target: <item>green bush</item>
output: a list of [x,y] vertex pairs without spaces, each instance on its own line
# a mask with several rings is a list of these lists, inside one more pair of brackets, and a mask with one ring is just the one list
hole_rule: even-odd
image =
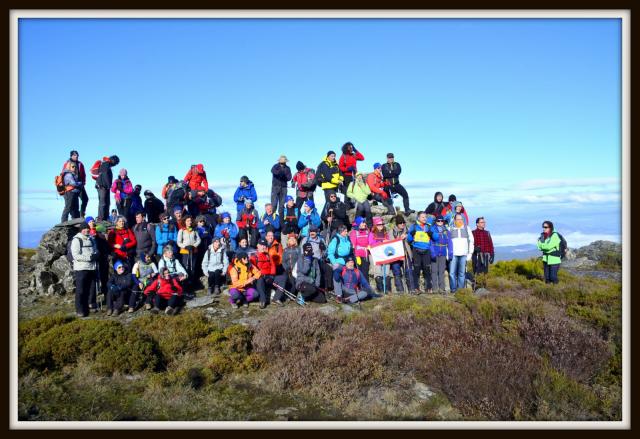
[[134,371],[151,370],[157,369],[161,362],[161,357],[153,340],[149,337],[114,321],[84,320],[76,320],[51,328],[47,331],[29,339],[25,344],[19,356],[20,371],[22,375],[32,369],[39,370],[52,370],[59,369],[66,365],[74,364],[80,360],[87,360],[92,363],[95,371],[101,374],[111,374],[115,372],[129,373]]
[[36,318],[19,323],[18,333],[19,349],[21,350],[25,343],[45,332],[57,326],[68,323],[75,318],[72,316],[61,313],[54,314]]

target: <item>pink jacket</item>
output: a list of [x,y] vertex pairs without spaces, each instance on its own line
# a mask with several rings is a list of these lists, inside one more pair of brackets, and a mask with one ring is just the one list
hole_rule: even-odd
[[362,258],[366,258],[368,254],[367,248],[369,244],[369,239],[370,234],[369,230],[360,231],[360,230],[352,229],[350,233],[350,239],[354,249],[354,255]]
[[384,234],[382,239],[378,239],[375,237],[375,233],[372,231],[369,235],[369,245],[374,245],[384,241],[387,241],[392,239],[389,233],[385,230]]
[[[115,193],[115,198],[118,203],[124,198],[128,198],[126,197],[132,193],[133,193],[133,186],[129,178],[122,179],[118,178],[114,180],[111,188],[111,192]],[[117,182],[122,180],[122,191],[117,189]],[[124,193],[124,197],[122,196]]]

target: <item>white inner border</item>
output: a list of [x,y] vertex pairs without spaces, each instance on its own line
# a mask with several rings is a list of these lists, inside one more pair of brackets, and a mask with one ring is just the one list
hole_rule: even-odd
[[[12,261],[10,268],[10,429],[17,429],[380,429],[630,429],[630,312],[629,308],[630,292],[630,243],[626,242],[630,235],[630,10],[504,10],[500,11],[486,10],[449,11],[445,10],[408,10],[398,11],[376,10],[287,10],[99,10],[10,10],[10,30],[10,204],[12,219],[10,226],[9,254]],[[600,422],[481,422],[473,421],[451,422],[342,421],[332,422],[321,421],[271,422],[260,421],[248,422],[206,421],[188,422],[128,422],[72,422],[18,421],[17,322],[18,200],[18,22],[19,18],[351,18],[586,18],[620,18],[622,22],[621,49],[621,67],[622,193],[622,222],[623,276],[622,283],[623,307],[622,318],[623,322],[622,345],[623,352],[622,421]]]

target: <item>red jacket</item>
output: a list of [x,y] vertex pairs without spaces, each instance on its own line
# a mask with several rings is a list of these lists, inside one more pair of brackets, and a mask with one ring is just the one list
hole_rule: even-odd
[[243,229],[246,228],[247,224],[252,228],[257,229],[258,225],[257,222],[258,220],[257,215],[252,214],[257,212],[253,208],[252,211],[254,213],[249,214],[245,208],[241,212],[240,220],[237,220],[236,222],[239,229]]
[[256,265],[260,271],[262,275],[276,275],[277,262],[275,260],[274,255],[267,253],[262,253],[258,252],[256,256]]
[[150,293],[155,292],[161,297],[167,300],[170,299],[173,294],[182,295],[182,288],[177,278],[173,277],[168,281],[158,276],[154,281],[145,288],[144,293],[146,296]]
[[[82,185],[86,184],[86,174],[84,166],[82,162],[78,160],[77,165],[77,172],[78,180],[84,184]],[[63,165],[62,172],[67,169],[68,164],[72,161],[70,160],[66,160]]]
[[377,170],[367,175],[367,183],[372,192],[381,196],[385,201],[388,197],[388,194],[383,190],[384,184],[382,176],[380,172]]
[[[357,171],[357,161],[362,161],[366,158],[358,151],[356,151],[355,154],[341,154],[339,161],[339,167],[342,172],[345,176],[353,176]],[[355,171],[350,171],[346,170],[350,167],[354,167]]]
[[477,228],[472,232],[474,239],[474,247],[480,247],[480,253],[487,253],[494,254],[494,248],[492,240],[490,233],[486,230],[481,230]]
[[[128,250],[135,249],[137,242],[134,234],[131,229],[111,229],[108,234],[108,242],[111,249],[118,257],[126,259],[128,255]],[[129,239],[128,243],[125,246],[124,241],[125,237]],[[118,249],[113,246],[117,244],[123,247]]]
[[208,189],[208,183],[205,171],[202,164],[198,164],[190,169],[185,176],[183,180],[187,182],[191,190],[202,190],[206,192]]

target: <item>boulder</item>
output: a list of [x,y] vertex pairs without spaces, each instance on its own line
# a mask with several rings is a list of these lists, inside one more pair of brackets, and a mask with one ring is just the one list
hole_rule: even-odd
[[214,296],[201,296],[203,297],[198,297],[188,301],[185,306],[187,308],[196,308],[200,307],[207,306],[213,303],[215,300]]
[[584,257],[592,261],[598,261],[605,255],[614,253],[615,254],[622,254],[622,248],[621,244],[609,241],[598,240],[589,244],[589,245],[581,247],[575,251],[576,258]]
[[51,271],[56,274],[56,275],[60,280],[66,276],[71,273],[72,269],[71,265],[65,256],[62,256],[57,259],[51,264]]
[[65,294],[65,290],[61,283],[57,283],[49,286],[47,293],[49,295],[61,295]]
[[58,279],[55,274],[45,267],[39,264],[34,269],[31,275],[32,277],[32,288],[41,293],[44,293],[48,291],[49,286],[58,282]]

